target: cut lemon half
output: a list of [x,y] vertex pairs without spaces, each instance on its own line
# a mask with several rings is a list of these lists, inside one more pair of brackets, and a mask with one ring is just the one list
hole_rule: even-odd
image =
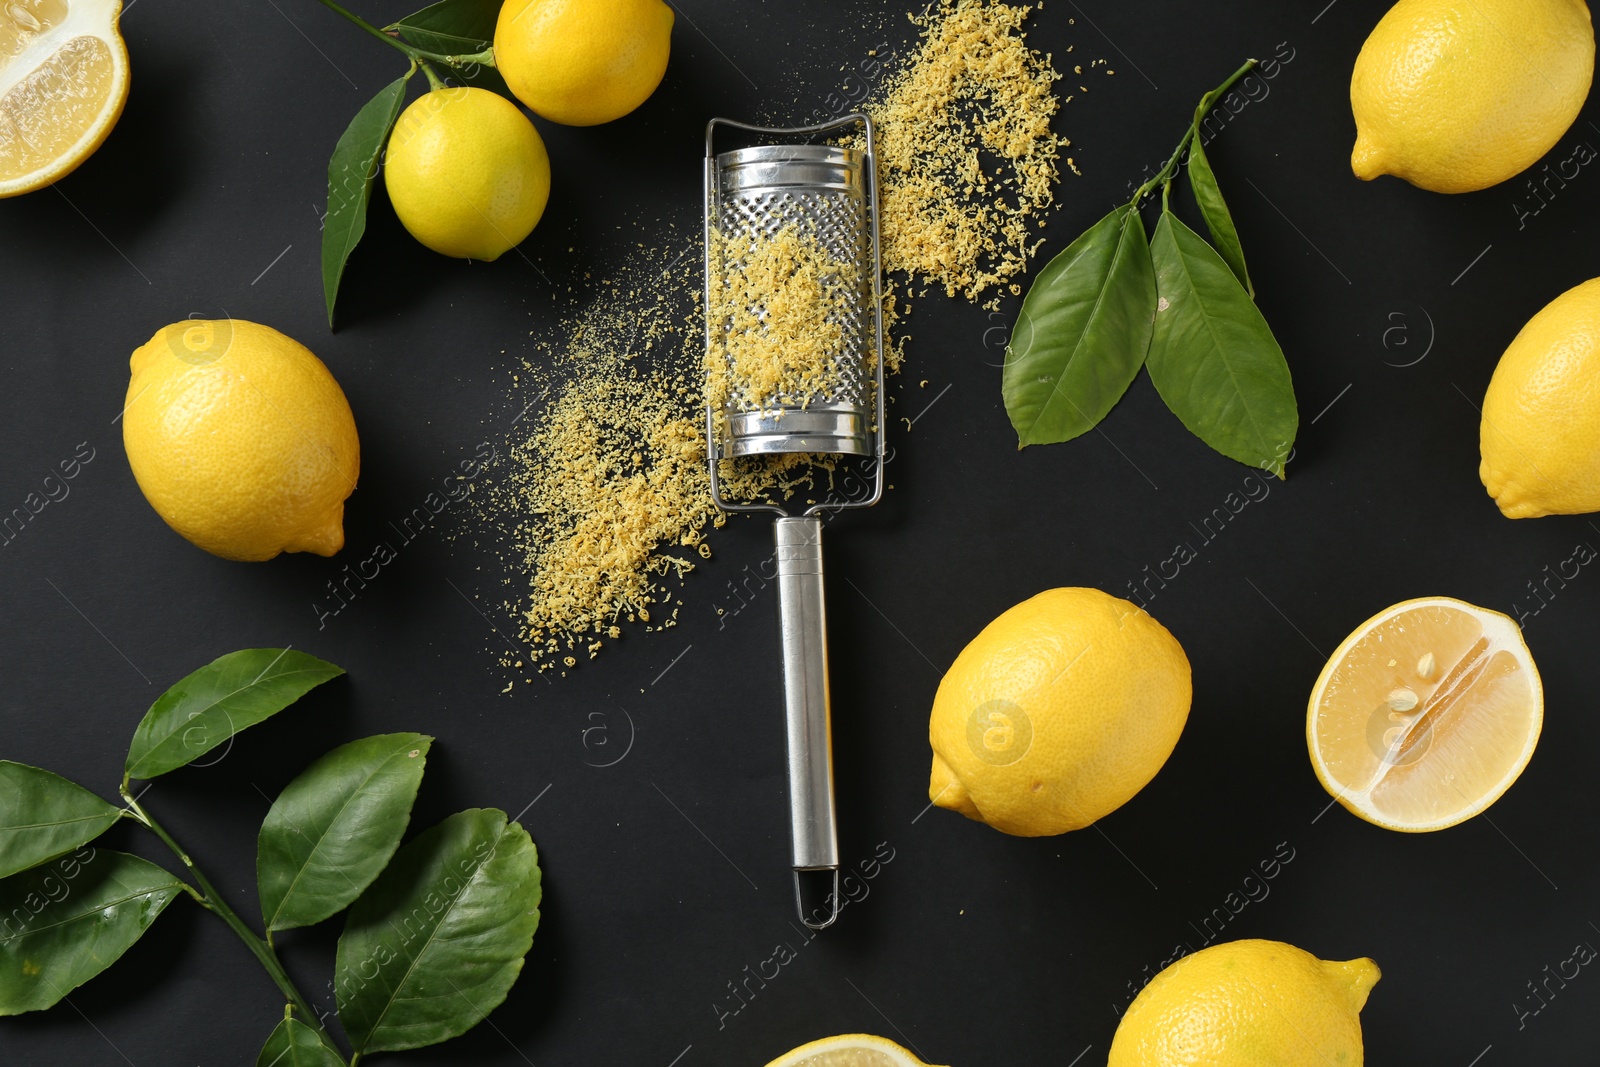
[[766,1067],[930,1067],[903,1047],[885,1038],[862,1034],[851,1034],[820,1039],[799,1047],[772,1061]]
[[0,198],[38,190],[71,172],[99,147],[119,118],[127,96],[129,81],[128,56],[117,26],[122,0],[0,0]]
[[1451,598],[1431,597],[1398,603],[1368,620],[1343,641],[1323,669],[1309,700],[1307,736],[1312,765],[1324,788],[1348,810],[1377,825],[1410,833],[1451,827],[1486,809],[1510,787],[1529,762],[1542,728],[1543,693],[1538,671],[1516,623],[1508,616]]

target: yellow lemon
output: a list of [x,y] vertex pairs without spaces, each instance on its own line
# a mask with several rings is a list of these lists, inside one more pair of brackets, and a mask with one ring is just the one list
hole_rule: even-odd
[[1374,824],[1396,830],[1416,832],[1446,829],[1484,810],[1508,789],[1530,761],[1542,727],[1543,697],[1539,674],[1517,624],[1505,615],[1450,598],[1432,597],[1398,603],[1363,623],[1335,651],[1318,678],[1308,705],[1307,740],[1313,767],[1324,788],[1347,809]]
[[136,480],[153,509],[177,532],[208,552],[233,560],[267,560],[285,551],[306,551],[329,557],[343,547],[343,503],[355,487],[359,471],[359,446],[352,413],[343,392],[324,364],[302,345],[272,328],[242,320],[186,320],[164,327],[131,355],[131,380],[122,419],[125,449]]
[[1372,959],[1326,962],[1294,946],[1269,940],[1243,940],[1207,947],[1165,968],[1141,991],[1122,1018],[1111,1045],[1107,1067],[1362,1067],[1364,1053],[1359,1013],[1381,973]]
[[492,261],[527,237],[541,217],[549,197],[550,173],[547,151],[534,126],[514,104],[494,92],[470,87],[434,89],[409,105],[398,119],[388,145],[384,173],[387,192],[396,213],[407,230],[426,247],[452,257]]
[[1497,364],[1485,397],[1480,428],[1480,478],[1504,515],[1515,518],[1600,511],[1600,278],[1581,284],[1555,299],[1524,326]]
[[674,12],[663,0],[506,0],[499,13],[494,40],[495,64],[514,94],[538,115],[566,125],[588,126],[612,121],[634,110],[650,96],[663,78],[668,61]]
[[1088,826],[1128,801],[1156,775],[1174,748],[1186,721],[1192,698],[1190,665],[1179,643],[1161,624],[1133,604],[1092,588],[1059,588],[1044,592],[1002,613],[965,647],[941,681],[928,725],[933,756],[929,793],[932,802],[1019,837],[1051,835]]
[[1351,84],[1351,98],[1358,134],[1352,158],[1353,172],[1365,181],[1389,173],[1433,192],[1456,193],[1483,189],[1518,175],[1542,157],[1572,125],[1588,94],[1594,70],[1595,41],[1589,11],[1583,0],[1400,0],[1380,21],[1358,55]]
[[766,1067],[930,1067],[903,1047],[884,1038],[862,1034],[852,1034],[820,1039],[794,1049],[770,1062]]
[[0,198],[25,193],[57,181],[73,170],[100,146],[121,115],[129,87],[129,59],[117,25],[122,6],[120,0],[12,0],[0,6]]

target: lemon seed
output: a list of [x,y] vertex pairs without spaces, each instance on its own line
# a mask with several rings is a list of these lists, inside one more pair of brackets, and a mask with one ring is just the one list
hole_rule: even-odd
[[1419,698],[1413,690],[1402,686],[1390,692],[1387,699],[1388,706],[1395,711],[1405,713],[1413,711],[1419,703]]

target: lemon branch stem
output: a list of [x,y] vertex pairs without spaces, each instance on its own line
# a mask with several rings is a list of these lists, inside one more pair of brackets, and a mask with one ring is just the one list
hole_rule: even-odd
[[423,50],[365,20],[332,0],[318,0],[326,7],[338,14],[369,34],[395,48],[420,63],[435,88],[443,87],[435,75],[423,61],[429,60],[457,68],[478,64],[494,66],[494,56],[492,47],[481,52],[468,54],[448,55]]
[[1132,206],[1137,208],[1146,196],[1158,186],[1169,186],[1191,142],[1198,136],[1201,123],[1220,98],[1259,64],[1256,59],[1249,59],[1219,86],[1203,97],[1186,132],[1169,159],[1157,174],[1138,188],[1132,199]]
[[125,780],[121,794],[132,817],[154,833],[183,864],[198,886],[198,891],[185,883],[184,887],[202,907],[216,915],[234,932],[257,959],[292,1006],[304,1016],[308,1024],[316,1029],[330,1049],[335,1049],[332,1039],[323,1027],[318,1016],[284,969],[275,951],[269,943],[256,935],[230,907],[223,896],[199,869],[187,852],[136,800],[129,791]]

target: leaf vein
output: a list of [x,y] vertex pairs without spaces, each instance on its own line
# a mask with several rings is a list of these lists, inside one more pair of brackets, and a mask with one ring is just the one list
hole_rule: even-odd
[[[1129,207],[1120,223],[1117,244],[1106,272],[1104,282],[1097,293],[1094,304],[1085,320],[1084,328],[1078,333],[1071,353],[1065,361],[1049,395],[1027,428],[1030,435],[1051,409],[1057,396],[1066,401],[1087,422],[1090,415],[1060,389],[1064,380],[1085,349],[1086,339],[1111,289],[1119,267],[1125,261],[1125,252],[1128,246],[1128,228],[1135,208]],[[1088,249],[1069,264],[1067,271],[1088,253]]]
[[1257,446],[1264,452],[1270,447],[1266,433],[1245,390],[1240,388],[1238,376],[1227,353],[1227,349],[1217,334],[1212,314],[1199,292],[1189,267],[1189,256],[1173,233],[1173,242],[1178,255],[1178,260],[1190,292],[1202,308],[1202,317],[1219,361],[1228,375],[1230,383],[1254,431]]
[[430,930],[428,937],[413,956],[405,972],[394,985],[393,991],[383,1009],[374,1020],[369,1030],[369,1037],[384,1026],[384,1021],[397,1003],[399,992],[404,988],[421,961],[437,938],[439,928],[457,907],[460,900],[477,881],[484,868],[495,855],[506,831],[506,827],[502,827],[494,845],[475,867],[470,878],[466,880],[461,889],[441,913],[438,920]]
[[[363,780],[362,785],[347,798],[319,836],[312,850],[295,874],[289,886],[284,892],[268,926],[272,927],[303,877],[321,852],[324,844],[328,839],[334,826],[358,797],[365,796],[365,789],[377,775],[387,768],[399,757],[399,753],[416,746],[415,739],[403,743],[377,768]],[[295,832],[305,837],[304,832],[295,827]],[[324,863],[323,868],[332,869],[333,865]]]
[[100,912],[144,897],[154,897],[162,893],[170,893],[175,894],[183,889],[183,883],[176,881],[170,884],[132,893],[124,897],[98,903],[93,909],[74,913],[56,922],[36,927],[30,926],[15,934],[0,936],[0,946],[15,941],[19,941],[26,937],[36,935],[86,918],[93,913]]
[[[179,725],[187,726],[197,718],[209,714],[226,701],[240,694],[248,691],[269,676],[264,670],[250,682],[216,698],[210,703],[196,711]],[[137,777],[137,769],[150,762],[150,757],[164,750],[182,735],[175,729],[164,735],[145,752],[134,768],[130,768],[130,776]],[[306,667],[271,675],[271,681],[280,681],[294,678],[300,675],[326,674],[326,668],[316,668]],[[176,701],[172,707],[177,707]]]

